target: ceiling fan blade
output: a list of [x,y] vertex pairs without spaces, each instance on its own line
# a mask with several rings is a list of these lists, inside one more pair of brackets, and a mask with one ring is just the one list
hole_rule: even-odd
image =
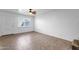
[[36,14],[36,11],[33,11],[32,14]]

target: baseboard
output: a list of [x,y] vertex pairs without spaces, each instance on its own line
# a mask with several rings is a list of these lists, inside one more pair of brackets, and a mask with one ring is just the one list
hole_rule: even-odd
[[1,37],[8,36],[15,35],[13,34],[8,34],[4,35],[1,35]]
[[74,40],[69,40],[62,37],[57,36],[44,33],[43,32],[35,31],[36,32],[41,33],[46,35],[55,37],[61,39],[72,42]]
[[35,32],[33,31],[30,31],[26,32],[14,33],[15,34],[22,34],[31,32]]
[[14,33],[2,35],[0,35],[0,37],[9,36],[17,34],[22,34],[30,32],[35,32],[33,31],[30,31],[26,32]]

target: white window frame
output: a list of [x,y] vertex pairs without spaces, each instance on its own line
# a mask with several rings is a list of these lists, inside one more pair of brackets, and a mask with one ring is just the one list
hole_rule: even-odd
[[[29,27],[33,24],[31,24],[31,19],[26,18],[21,18],[23,19],[19,19],[18,23],[19,21],[18,26],[18,27]],[[30,23],[26,26],[26,24],[23,26],[22,26],[23,22],[28,22]],[[28,20],[29,21],[27,21],[27,20]]]

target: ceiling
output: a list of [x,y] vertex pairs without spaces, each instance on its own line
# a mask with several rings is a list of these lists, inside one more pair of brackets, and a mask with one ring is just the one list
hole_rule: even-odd
[[[3,11],[15,13],[26,15],[29,15],[29,9],[0,9],[0,11]],[[36,11],[37,15],[43,14],[48,12],[53,10],[51,9],[33,9]]]

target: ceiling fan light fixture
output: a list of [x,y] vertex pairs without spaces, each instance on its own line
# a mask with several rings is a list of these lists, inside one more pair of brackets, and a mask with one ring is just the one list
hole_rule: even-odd
[[32,12],[29,12],[30,15],[32,15]]

